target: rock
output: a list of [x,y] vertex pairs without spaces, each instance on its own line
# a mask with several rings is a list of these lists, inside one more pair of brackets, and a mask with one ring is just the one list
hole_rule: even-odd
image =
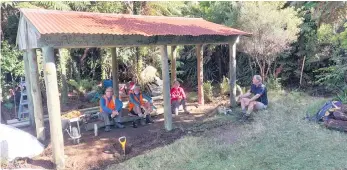
[[26,157],[31,158],[38,155],[42,153],[44,149],[44,146],[33,136],[28,133],[14,127],[6,125],[0,124],[0,130],[1,152],[1,159],[7,160],[11,161],[17,158],[21,158]]

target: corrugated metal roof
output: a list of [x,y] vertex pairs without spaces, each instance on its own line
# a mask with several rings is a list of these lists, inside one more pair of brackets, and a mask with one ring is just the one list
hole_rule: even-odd
[[200,18],[169,17],[159,16],[143,16],[118,14],[96,13],[69,11],[61,11],[37,9],[19,9],[22,13],[33,25],[41,35],[46,34],[99,34],[122,35],[141,35],[145,36],[164,35],[190,35],[194,36],[207,35],[221,35],[225,36],[236,35],[245,35],[250,34],[245,32],[225,26],[206,21]]

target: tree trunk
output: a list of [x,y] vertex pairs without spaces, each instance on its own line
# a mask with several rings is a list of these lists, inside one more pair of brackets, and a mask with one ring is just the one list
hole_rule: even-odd
[[176,72],[176,59],[177,55],[176,57],[177,52],[176,50],[176,46],[171,46],[171,83],[172,85],[173,81],[175,81],[177,77]]
[[201,44],[197,44],[199,45],[196,45],[197,63],[197,72],[198,90],[198,104],[204,105],[204,99],[203,82],[203,46]]
[[139,75],[141,75],[142,67],[143,62],[142,57],[140,53],[140,47],[135,47],[136,59],[136,76],[139,83],[140,84],[142,84],[141,76]]
[[105,49],[106,52],[105,55],[101,56],[101,65],[100,63],[101,67],[101,73],[102,71],[101,75],[102,75],[101,79],[103,80],[107,79],[106,76],[107,78],[106,68],[106,64],[107,58],[109,54],[109,50]]
[[219,80],[223,78],[222,65],[222,58],[223,56],[221,51],[222,47],[220,44],[219,55],[220,56],[216,58],[218,58],[218,69],[219,79],[218,77]]
[[68,89],[67,82],[66,69],[67,61],[70,55],[69,50],[67,49],[59,49],[59,53],[60,59],[59,57],[61,72],[61,80],[62,84],[61,93],[61,100],[63,104],[66,104],[68,101]]
[[306,56],[304,56],[304,57],[301,69],[300,78],[300,87],[302,84],[302,80],[304,67],[306,58]]

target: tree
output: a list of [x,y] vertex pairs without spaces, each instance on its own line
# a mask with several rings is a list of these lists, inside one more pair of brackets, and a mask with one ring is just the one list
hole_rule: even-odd
[[[5,77],[2,77],[7,75],[10,77],[11,81],[11,86],[15,86],[15,82],[19,76],[24,76],[24,63],[22,59],[22,53],[15,48],[14,46],[10,45],[7,41],[3,41],[1,45],[1,63],[2,79],[5,79]],[[5,84],[1,84],[2,86]]]
[[252,33],[252,37],[243,38],[241,41],[242,50],[253,57],[260,69],[260,73],[265,81],[274,62],[280,53],[290,48],[291,43],[296,42],[299,31],[300,31],[299,26],[302,22],[302,19],[297,16],[298,14],[293,7],[282,9],[285,3],[283,2],[242,2],[240,9],[240,16],[238,23],[242,31],[243,30]]

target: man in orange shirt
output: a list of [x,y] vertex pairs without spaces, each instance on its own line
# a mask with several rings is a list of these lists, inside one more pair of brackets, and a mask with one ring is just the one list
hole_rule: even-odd
[[124,125],[121,125],[120,122],[121,115],[120,113],[122,109],[123,105],[123,104],[119,99],[118,97],[113,95],[113,89],[112,87],[108,87],[105,92],[105,95],[101,97],[100,102],[100,112],[101,116],[105,123],[105,131],[107,132],[111,130],[110,125],[111,124],[110,119],[114,121],[116,127],[120,128],[124,128]]
[[[142,93],[139,86],[134,86],[133,90],[134,91],[130,93],[129,100],[130,98],[129,105],[129,111],[132,115],[142,117],[146,119],[146,122],[144,122],[142,118],[139,122],[143,125],[146,123],[149,124],[154,123],[152,119],[150,114],[153,110],[153,103],[152,98],[147,95]],[[132,127],[137,128],[137,124],[134,120],[133,125],[134,126]],[[147,101],[146,103],[144,100],[145,98]]]
[[180,83],[176,80],[175,79],[173,86],[173,87],[170,92],[171,100],[172,109],[172,113],[178,115],[178,111],[181,104],[182,105],[185,112],[185,113],[190,114],[188,110],[187,111],[186,102],[186,96],[184,91],[183,88],[180,87]]

